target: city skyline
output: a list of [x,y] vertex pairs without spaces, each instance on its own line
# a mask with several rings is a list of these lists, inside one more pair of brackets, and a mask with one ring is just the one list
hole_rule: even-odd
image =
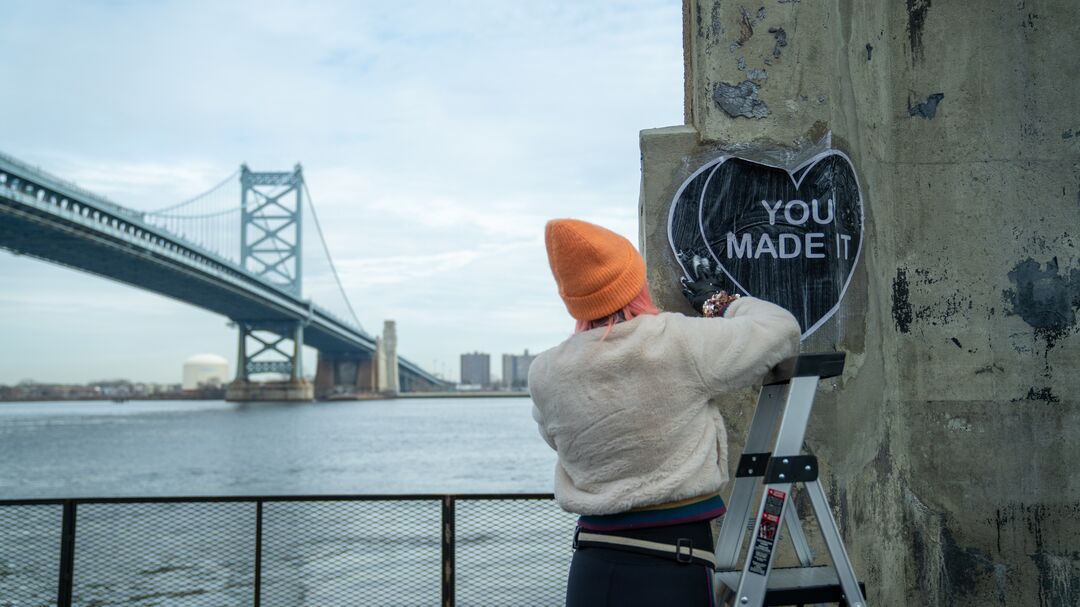
[[[158,208],[209,189],[244,162],[259,170],[281,170],[300,161],[346,291],[369,331],[389,318],[398,321],[399,354],[449,378],[457,377],[459,351],[540,352],[558,343],[574,330],[547,269],[542,232],[546,219],[571,215],[598,222],[636,240],[639,130],[679,122],[682,91],[679,6],[642,0],[609,7],[565,3],[523,8],[493,4],[452,7],[422,2],[407,10],[332,2],[298,11],[208,3],[136,5],[20,5],[0,27],[0,52],[13,59],[0,66],[0,78],[29,85],[0,101],[6,114],[21,118],[8,125],[2,150],[136,210]],[[219,352],[235,368],[236,336],[225,318],[115,282],[0,251],[0,314],[20,321],[0,324],[3,341],[18,346],[0,353],[0,381],[82,381],[123,375],[158,382],[172,378],[176,361],[197,352]],[[63,38],[65,45],[39,45],[44,36]],[[314,352],[306,349],[305,368],[314,368]]]
[[[528,369],[536,355],[525,348],[522,354],[508,353],[501,353],[499,358],[493,360],[491,353],[477,351],[462,353],[459,357],[462,362],[457,382],[461,385],[497,386],[506,387],[526,387]],[[486,378],[478,376],[479,373],[486,373]],[[493,367],[495,360],[500,364]],[[494,373],[495,368],[499,370],[498,374]],[[444,378],[450,380],[454,378]]]
[[[80,381],[58,381],[27,376],[14,380],[0,381],[0,386],[14,386],[27,383],[36,384],[75,385],[83,386],[116,382],[127,382],[133,384],[162,385],[179,385],[183,383],[184,363],[196,357],[210,355],[229,360],[223,353],[200,352],[192,354],[177,363],[176,377],[159,380],[149,380],[139,377],[120,375],[107,375]],[[484,352],[473,352],[489,356],[490,384],[503,384],[506,380],[506,357],[527,357],[531,360],[537,355],[524,348],[523,354],[507,353],[499,353],[498,365],[492,366],[491,354]],[[459,384],[463,383],[459,372],[458,377],[450,377],[440,370],[440,361],[434,360],[429,370],[439,377]],[[230,360],[225,384],[234,376],[236,370],[234,364]],[[309,379],[314,379],[314,366],[305,366],[309,371],[304,375]]]

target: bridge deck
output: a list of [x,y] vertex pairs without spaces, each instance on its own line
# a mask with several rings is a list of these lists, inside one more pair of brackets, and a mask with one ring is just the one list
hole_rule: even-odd
[[[80,190],[69,184],[0,154],[0,248],[88,272],[182,301],[245,323],[255,323],[274,331],[274,323],[305,321],[304,343],[322,352],[368,354],[375,350],[375,340],[369,335],[311,303],[249,273],[234,264],[141,220],[141,214]],[[418,379],[435,386],[446,384],[408,360],[399,358],[400,371],[411,379]]]

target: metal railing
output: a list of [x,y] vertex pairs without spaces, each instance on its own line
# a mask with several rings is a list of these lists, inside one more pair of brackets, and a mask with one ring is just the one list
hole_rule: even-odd
[[575,516],[560,510],[550,494],[463,494],[455,495],[365,495],[59,499],[0,501],[0,607],[57,607],[253,605],[259,606],[408,605],[562,605],[570,560]]

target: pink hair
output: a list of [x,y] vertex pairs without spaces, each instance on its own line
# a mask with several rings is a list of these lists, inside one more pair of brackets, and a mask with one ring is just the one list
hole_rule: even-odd
[[621,309],[606,317],[592,320],[578,320],[575,329],[575,334],[601,327],[606,325],[607,329],[601,339],[606,339],[615,324],[643,315],[656,315],[660,312],[653,302],[646,283],[637,296]]

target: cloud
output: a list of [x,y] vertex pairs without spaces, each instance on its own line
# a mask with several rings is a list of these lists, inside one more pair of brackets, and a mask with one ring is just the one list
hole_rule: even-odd
[[449,199],[436,199],[421,201],[396,198],[375,200],[370,206],[372,210],[397,219],[408,219],[408,227],[412,229],[423,228],[438,230],[454,230],[468,229],[480,231],[487,237],[502,239],[538,236],[537,224],[543,222],[543,217],[522,204],[493,202],[481,200],[472,205]]
[[[82,188],[104,196],[120,204],[142,210],[152,210],[185,200],[187,196],[207,191],[227,176],[229,169],[203,161],[162,163],[158,162],[111,160],[103,161],[71,156],[64,154],[49,160],[47,172],[58,174]],[[240,191],[237,184],[235,191]]]
[[400,255],[377,258],[348,260],[338,263],[340,274],[344,283],[353,289],[362,290],[371,286],[404,283],[451,272],[467,266],[483,254],[478,250],[459,250],[431,254],[413,255]]

